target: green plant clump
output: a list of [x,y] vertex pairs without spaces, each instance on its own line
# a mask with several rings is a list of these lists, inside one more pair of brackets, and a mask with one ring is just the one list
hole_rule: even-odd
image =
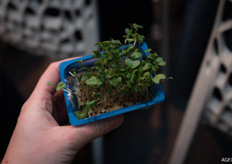
[[[146,101],[152,99],[154,94],[153,89],[156,85],[166,78],[166,74],[155,74],[158,70],[160,66],[165,66],[166,62],[156,53],[152,53],[150,48],[144,52],[138,47],[145,39],[144,35],[139,34],[138,30],[144,28],[141,26],[133,23],[130,27],[125,29],[124,41],[124,45],[118,40],[110,40],[96,43],[95,45],[99,46],[99,50],[93,52],[93,57],[99,59],[95,63],[93,67],[87,68],[83,66],[83,69],[88,70],[83,73],[77,74],[75,70],[70,74],[77,79],[78,88],[76,92],[80,111],[76,111],[75,114],[78,119],[88,118],[88,117],[114,110]],[[147,52],[147,56],[143,55]],[[81,63],[80,59],[78,62]],[[60,84],[59,86],[64,86]]]

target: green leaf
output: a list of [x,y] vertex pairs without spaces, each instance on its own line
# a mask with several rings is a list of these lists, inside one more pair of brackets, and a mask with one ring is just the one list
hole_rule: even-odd
[[152,66],[152,64],[151,63],[147,63],[143,66],[142,70],[144,71],[149,70]]
[[127,76],[128,79],[131,79],[132,75],[132,73],[128,73]]
[[138,92],[138,86],[135,86],[134,89],[135,92]]
[[134,39],[132,38],[128,38],[127,41],[130,42],[134,42]]
[[131,59],[125,59],[125,63],[130,69],[132,67],[133,63]]
[[98,42],[94,44],[96,45],[94,46],[102,45],[102,42]]
[[61,81],[62,82],[59,82],[56,88],[56,91],[58,91],[66,87],[66,84]]
[[156,60],[157,63],[159,63],[163,61],[163,58],[162,57],[158,57]]
[[101,55],[99,51],[93,51],[93,57],[96,58],[100,57],[100,55]]
[[81,76],[81,81],[85,81],[90,78],[88,77],[90,76],[89,73],[84,73],[84,74],[79,76]]
[[144,41],[145,37],[144,35],[138,35],[138,42],[140,43]]
[[130,81],[133,83],[135,82],[136,76],[136,72],[139,70],[135,69],[132,74],[132,76]]
[[152,49],[148,49],[143,52],[151,52]]
[[132,26],[133,28],[137,29],[141,28],[142,30],[143,26],[133,23]]
[[128,49],[127,47],[127,52],[128,52],[132,51],[136,49],[133,45],[129,45]]
[[93,100],[89,102],[86,102],[84,105],[88,108],[92,107],[96,105],[96,100]]
[[81,110],[82,111],[77,111],[73,113],[77,116],[77,117],[79,120],[84,118],[88,118],[88,114],[89,108],[90,108],[96,105],[96,100],[94,100],[90,102],[86,102],[83,106]]
[[145,79],[151,76],[150,72],[146,72],[143,74],[143,78],[141,79]]
[[139,66],[140,65],[140,61],[138,60],[134,60],[136,61],[132,61],[132,67],[133,69]]
[[166,75],[164,74],[157,74],[157,76],[156,74],[154,78],[152,78],[152,80],[155,84],[159,84],[160,82],[160,80],[162,80],[166,79]]
[[109,60],[113,59],[113,55],[111,51],[107,50],[108,51],[105,51],[102,55],[104,59]]
[[157,64],[160,66],[165,66],[167,64],[165,63],[167,62],[163,61]]
[[166,62],[162,60],[164,59],[162,57],[158,57],[156,60],[156,62],[157,62],[159,66],[165,66],[166,64]]
[[112,78],[114,76],[114,72],[112,68],[111,67],[108,71],[106,68],[106,78]]
[[128,27],[127,29],[126,27],[125,32],[127,35],[131,35],[131,33]]
[[52,85],[55,86],[55,84],[51,82],[48,82],[48,85]]
[[97,76],[92,76],[90,79],[86,80],[86,84],[92,87],[94,86],[98,86],[102,85],[102,84],[101,80],[96,77]]
[[132,84],[130,80],[128,80],[126,81],[127,87],[131,88],[132,86]]
[[120,69],[120,65],[119,65],[116,63],[112,63],[112,67],[116,70]]
[[92,95],[92,97],[100,97],[100,93],[93,92]]
[[149,53],[151,54],[147,55],[148,58],[154,60],[155,60],[158,55],[156,54],[158,53]]
[[130,55],[131,57],[131,58],[135,60],[136,59],[142,56],[142,53],[140,52],[134,52]]
[[142,75],[145,77],[151,75],[150,72],[146,72]]
[[87,117],[86,114],[79,111],[75,111],[74,113],[78,119],[79,120],[86,117],[87,119],[88,115]]
[[125,59],[125,63],[128,67],[133,69],[139,66],[140,65],[140,61],[138,60],[133,61],[130,59]]
[[127,52],[126,50],[122,50],[119,54],[119,56],[124,56],[128,53]]
[[114,79],[110,80],[110,85],[112,85],[114,87],[119,86],[121,84],[122,78],[120,77],[116,77],[118,78],[112,78]]
[[77,63],[82,63],[84,61],[82,60],[78,60]]

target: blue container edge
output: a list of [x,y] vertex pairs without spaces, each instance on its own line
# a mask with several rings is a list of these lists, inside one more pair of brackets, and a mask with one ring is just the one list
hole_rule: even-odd
[[[149,106],[154,105],[161,102],[165,100],[165,97],[161,84],[157,84],[156,87],[155,95],[153,99],[147,102],[136,104],[128,107],[122,108],[112,111],[101,114],[84,119],[80,119],[79,121],[72,110],[72,107],[68,97],[67,91],[64,90],[64,95],[67,108],[68,115],[70,124],[76,126],[85,124],[111,117],[125,113],[136,110],[144,108]],[[91,53],[90,55],[84,56],[74,59],[73,59],[60,63],[59,68],[60,75],[62,83],[63,82],[65,82],[65,72],[68,67],[72,64],[76,63],[79,60],[84,60],[82,61],[88,60],[93,58],[93,56]],[[140,47],[143,51],[147,50],[148,48],[146,43],[144,42],[143,42]],[[144,53],[148,54],[148,52],[146,52]]]

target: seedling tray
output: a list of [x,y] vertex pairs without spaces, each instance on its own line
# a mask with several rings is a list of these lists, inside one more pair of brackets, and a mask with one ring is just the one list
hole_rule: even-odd
[[[66,91],[68,90],[72,90],[73,85],[72,80],[70,83],[69,76],[70,78],[69,71],[73,69],[74,69],[78,72],[79,69],[83,67],[83,65],[86,67],[90,67],[94,65],[94,64],[97,59],[93,58],[93,54],[85,56],[79,58],[63,62],[59,65],[60,76],[62,82],[66,83],[66,89],[64,89],[64,95],[66,103],[69,120],[71,124],[75,126],[89,123],[100,120],[118,115],[132,111],[144,108],[161,102],[164,101],[165,97],[161,84],[156,85],[156,87],[154,87],[154,98],[150,100],[143,103],[139,103],[134,105],[119,109],[101,114],[97,115],[87,118],[78,120],[78,119],[74,113],[74,112],[79,110],[77,102],[76,97],[74,94],[70,95],[70,92]],[[144,51],[148,49],[147,45],[144,41],[140,46],[140,48]],[[82,60],[82,63],[78,63],[77,60]],[[144,54],[145,56],[149,53],[145,52]]]

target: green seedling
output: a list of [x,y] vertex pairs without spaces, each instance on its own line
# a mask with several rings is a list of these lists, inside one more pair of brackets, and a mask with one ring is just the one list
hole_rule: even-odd
[[[124,45],[118,40],[112,39],[94,44],[99,47],[99,51],[93,51],[93,57],[98,58],[93,67],[87,68],[83,68],[88,71],[80,74],[72,73],[77,80],[79,89],[77,94],[80,111],[74,112],[78,119],[82,119],[85,118],[120,108],[149,100],[153,98],[153,88],[163,80],[167,79],[165,74],[156,74],[160,67],[165,66],[166,62],[154,52],[150,49],[148,49],[144,52],[137,47],[144,41],[145,37],[137,32],[144,27],[133,23],[130,27],[125,29],[124,41]],[[61,82],[57,86],[57,90],[64,88],[65,84]],[[147,56],[143,55],[147,52]],[[82,61],[78,61],[78,63],[82,63]]]

